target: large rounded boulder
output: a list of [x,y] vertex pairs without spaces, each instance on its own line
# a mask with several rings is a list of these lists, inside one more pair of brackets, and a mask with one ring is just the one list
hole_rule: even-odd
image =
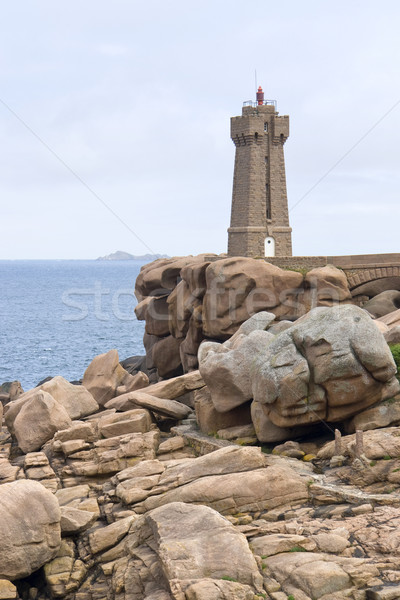
[[331,308],[315,308],[272,341],[264,355],[260,354],[251,366],[253,395],[254,401],[261,403],[272,423],[280,427],[291,427],[324,421],[337,422],[342,421],[381,401],[393,396],[399,389],[394,360],[382,334],[374,324],[373,320],[360,308],[348,304]]
[[206,271],[206,278],[207,290],[204,297],[203,306],[203,331],[206,337],[220,339],[226,339],[233,335],[241,324],[254,314],[262,310],[267,310],[275,314],[279,318],[292,318],[296,313],[298,296],[302,289],[303,277],[300,273],[284,270],[264,261],[241,257],[220,260],[210,264]]
[[20,480],[0,485],[0,538],[1,542],[0,563],[0,578],[13,580],[28,576],[56,556],[61,543],[60,510],[58,502],[54,495],[38,482],[27,480]]
[[350,305],[341,305],[334,307],[317,307],[291,325],[274,335],[274,325],[259,323],[247,331],[245,323],[240,329],[237,336],[221,345],[204,342],[199,351],[200,372],[210,391],[215,410],[224,413],[253,398],[252,413],[253,423],[259,440],[267,442],[285,438],[285,427],[289,438],[294,428],[317,424],[322,421],[335,422],[344,421],[371,406],[395,395],[400,388],[396,376],[396,366],[385,339],[368,314],[360,308]]

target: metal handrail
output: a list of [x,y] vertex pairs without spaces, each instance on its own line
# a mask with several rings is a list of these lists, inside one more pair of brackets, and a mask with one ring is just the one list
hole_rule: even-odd
[[[255,107],[255,108],[260,105],[257,103],[259,102],[250,100],[248,101],[243,102],[243,106],[248,106]],[[277,101],[275,100],[264,100],[263,103],[263,105],[271,105],[275,107],[276,110],[277,105]]]

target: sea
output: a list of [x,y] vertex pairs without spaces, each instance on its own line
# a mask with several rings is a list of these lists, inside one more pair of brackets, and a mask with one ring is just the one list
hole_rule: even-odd
[[25,391],[35,386],[44,378],[59,375],[70,381],[81,379],[86,368],[95,356],[114,348],[118,350],[120,360],[145,353],[143,345],[144,323],[135,319],[134,308],[137,303],[134,293],[135,281],[143,262],[131,260],[113,261],[81,260],[1,260],[0,265],[0,384],[9,381],[19,380]]

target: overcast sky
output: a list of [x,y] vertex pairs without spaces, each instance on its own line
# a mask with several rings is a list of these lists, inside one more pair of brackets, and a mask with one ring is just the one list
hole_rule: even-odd
[[268,99],[277,99],[279,114],[290,114],[290,136],[285,146],[289,206],[298,205],[290,212],[295,255],[399,252],[400,194],[399,152],[400,124],[400,3],[396,0],[293,0],[240,2],[224,0],[183,1],[89,0],[27,0],[2,3],[0,30],[0,258],[94,258],[120,249],[139,255],[150,251],[175,255],[226,251],[232,188],[234,148],[229,136],[230,117],[241,114],[242,102],[255,97],[255,71]]

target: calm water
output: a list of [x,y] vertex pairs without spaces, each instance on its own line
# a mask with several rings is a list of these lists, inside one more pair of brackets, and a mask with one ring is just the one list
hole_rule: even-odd
[[136,301],[133,293],[135,280],[143,263],[132,261],[0,261],[0,383],[16,379],[20,380],[25,390],[35,386],[43,377],[61,375],[69,380],[80,379],[85,369],[94,356],[114,348],[119,351],[120,359],[144,353],[142,342],[144,323],[137,321],[133,311]]

